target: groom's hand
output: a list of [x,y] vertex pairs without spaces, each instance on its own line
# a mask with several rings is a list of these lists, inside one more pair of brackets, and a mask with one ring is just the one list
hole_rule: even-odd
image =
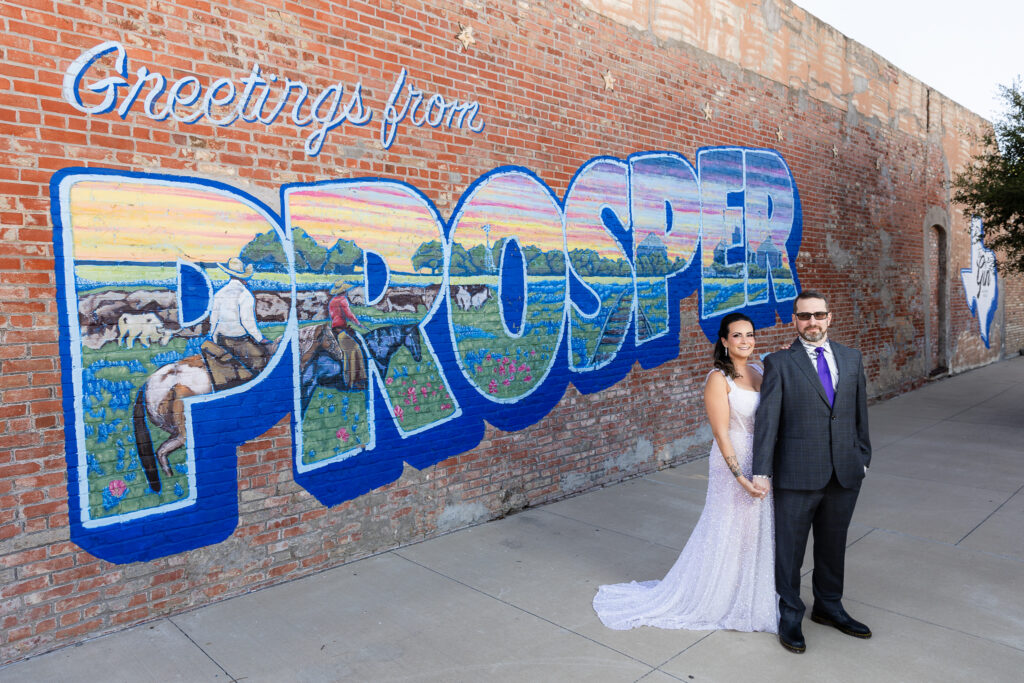
[[753,485],[764,497],[770,490],[770,482],[769,478],[763,475],[755,475],[753,478]]

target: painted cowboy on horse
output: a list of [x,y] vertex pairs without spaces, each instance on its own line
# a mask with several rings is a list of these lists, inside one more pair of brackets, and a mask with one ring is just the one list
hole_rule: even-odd
[[367,366],[361,342],[355,335],[349,324],[359,327],[364,334],[370,330],[358,320],[351,310],[348,295],[349,285],[342,280],[337,280],[329,290],[330,299],[328,305],[328,311],[331,321],[331,331],[335,336],[342,351],[343,357],[342,380],[344,385],[352,389],[365,389],[367,385]]
[[247,382],[265,368],[275,348],[272,342],[264,337],[256,322],[256,299],[245,282],[253,275],[253,264],[245,266],[240,258],[233,257],[225,264],[217,264],[218,268],[230,276],[229,281],[214,294],[210,314],[210,339],[201,345],[202,357],[210,374],[214,390],[227,389]]

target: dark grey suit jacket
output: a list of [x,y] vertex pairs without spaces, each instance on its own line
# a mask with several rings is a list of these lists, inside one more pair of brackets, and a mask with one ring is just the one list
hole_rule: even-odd
[[790,348],[770,354],[765,360],[765,370],[755,424],[753,474],[771,476],[775,488],[813,490],[825,488],[833,471],[843,488],[858,488],[871,459],[866,394],[866,380],[860,352],[832,341],[829,342],[838,367],[839,378],[833,406],[829,406],[815,367],[798,338]]

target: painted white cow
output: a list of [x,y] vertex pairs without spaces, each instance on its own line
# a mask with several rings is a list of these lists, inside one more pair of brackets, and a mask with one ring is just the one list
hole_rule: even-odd
[[154,342],[158,342],[162,346],[166,346],[173,336],[173,332],[166,329],[156,313],[123,313],[118,320],[118,344],[132,348],[137,339],[146,349]]
[[470,284],[466,285],[456,285],[452,287],[453,296],[456,304],[459,308],[465,311],[482,308],[491,295],[490,289],[486,285],[478,284]]

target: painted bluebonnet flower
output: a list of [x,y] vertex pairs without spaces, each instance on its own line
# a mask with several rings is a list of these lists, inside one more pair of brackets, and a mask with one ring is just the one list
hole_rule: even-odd
[[89,474],[101,476],[105,475],[105,472],[93,454],[87,454],[87,470]]

